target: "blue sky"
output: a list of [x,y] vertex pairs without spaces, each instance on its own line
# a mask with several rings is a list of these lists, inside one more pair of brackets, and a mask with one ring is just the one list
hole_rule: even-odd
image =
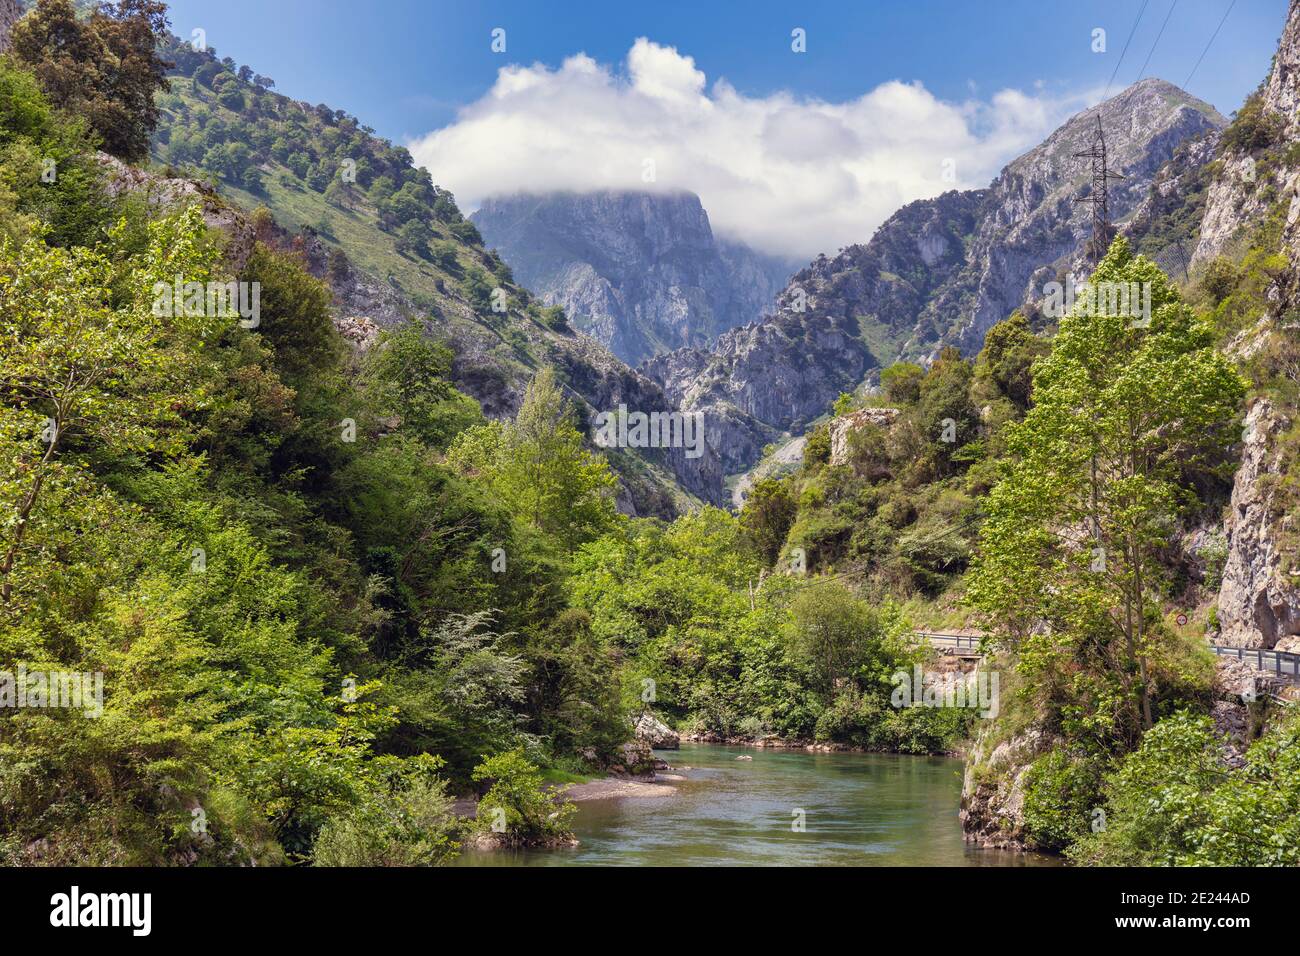
[[[1001,87],[1104,85],[1114,68],[1143,0],[908,0],[904,2],[672,2],[437,2],[433,0],[171,0],[171,20],[179,36],[200,25],[218,51],[275,78],[280,92],[350,110],[388,137],[403,141],[450,122],[457,108],[480,97],[491,85],[503,60],[555,64],[581,50],[601,62],[619,62],[637,37],[644,36],[690,55],[710,78],[724,76],[742,92],[761,95],[782,88],[830,100],[846,100],[888,79],[919,80],[944,100],[969,96],[971,81],[985,94]],[[1227,114],[1264,78],[1285,18],[1286,0],[1239,0],[1188,88]],[[1146,72],[1182,85],[1231,0],[1178,0]],[[1173,0],[1149,0],[1115,83],[1120,88],[1135,80]],[[808,30],[808,54],[790,56],[789,31],[798,25]],[[1095,55],[1089,47],[1093,27],[1107,29],[1107,53]],[[506,56],[489,51],[491,29],[507,29]]]
[[[1286,15],[1286,0],[1235,0],[1209,0],[911,0],[904,2],[559,2],[448,3],[412,0],[172,0],[172,29],[185,39],[199,26],[216,51],[273,78],[284,95],[345,109],[412,152],[469,212],[488,195],[561,189],[626,188],[688,189],[700,195],[716,231],[796,261],[866,237],[901,204],[950,189],[984,187],[1006,162],[1039,142],[1065,118],[1100,99],[1113,75],[1112,96],[1143,75],[1168,79],[1230,114],[1266,75]],[[806,30],[806,53],[791,51],[792,29]],[[492,52],[492,30],[505,29],[506,51]],[[1093,52],[1096,29],[1105,30],[1105,52]],[[1222,20],[1211,48],[1186,82]]]

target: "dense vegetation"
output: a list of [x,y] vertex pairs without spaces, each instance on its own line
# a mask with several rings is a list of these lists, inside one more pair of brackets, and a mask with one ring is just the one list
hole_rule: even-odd
[[[345,112],[288,98],[274,90],[274,81],[202,44],[164,35],[160,45],[168,65],[167,90],[157,93],[158,118],[150,154],[171,173],[217,186],[223,195],[247,210],[265,206],[279,226],[321,250],[323,261],[311,268],[336,289],[369,284],[362,297],[422,320],[443,340],[455,344],[461,360],[457,381],[495,414],[513,410],[515,398],[540,368],[554,369],[560,389],[579,404],[603,400],[602,379],[618,361],[577,340],[561,307],[546,307],[516,281],[496,251],[485,248],[476,227],[462,215],[451,192],[434,184],[428,171],[413,165],[409,151],[375,135],[373,130]],[[640,455],[618,448],[605,456],[643,513],[674,515],[693,500],[673,482],[657,453]]]
[[[317,234],[374,228],[394,237],[407,283],[455,281],[472,313],[508,338],[523,320],[555,332],[565,321],[518,290],[443,189],[351,117],[273,94],[271,79],[166,36],[161,4],[132,0],[79,19],[65,0],[43,0],[17,30],[13,57],[0,59],[0,619],[0,669],[104,674],[103,715],[58,708],[15,708],[0,715],[0,863],[280,863],[436,866],[467,836],[501,832],[514,844],[564,841],[572,811],[543,782],[608,766],[632,732],[630,718],[650,707],[681,729],[721,738],[783,737],[913,753],[947,751],[975,731],[974,709],[896,706],[894,674],[930,660],[911,638],[918,624],[980,622],[1006,676],[994,739],[1034,726],[1058,743],[1028,771],[1025,818],[1036,843],[1093,863],[1295,863],[1299,792],[1294,717],[1254,743],[1243,767],[1224,769],[1207,718],[1211,662],[1169,613],[1175,595],[1205,603],[1212,581],[1189,581],[1167,539],[1223,505],[1243,398],[1248,391],[1296,401],[1295,347],[1271,340],[1241,375],[1215,346],[1257,313],[1279,271],[1276,215],[1243,257],[1213,264],[1185,295],[1118,239],[1096,277],[1153,284],[1153,326],[1075,313],[1049,341],[1018,312],[993,328],[973,360],[947,349],[927,368],[903,362],[883,371],[876,392],[842,398],[792,474],[758,482],[739,516],[707,507],[670,522],[621,516],[609,457],[591,449],[559,372],[540,361],[516,413],[491,420],[451,383],[452,351],[415,321],[357,349],[335,330],[332,293],[262,209],[251,216],[258,237],[237,261],[196,204],[167,208],[117,188],[96,148],[138,163],[149,140],[172,166],[204,171],[241,203],[333,212]],[[256,282],[262,311],[251,326],[229,307],[158,310],[156,286],[184,282]],[[111,50],[132,68],[109,76],[68,51]],[[482,796],[474,822],[457,819],[452,794]],[[490,309],[496,282],[511,289],[511,311]],[[1268,132],[1236,131],[1233,141],[1254,149]]]
[[[101,672],[106,686],[102,718],[53,708],[6,711],[0,732],[0,852],[7,861],[117,863],[310,859],[319,841],[322,862],[435,862],[453,850],[446,782],[464,789],[485,757],[522,748],[527,760],[546,765],[586,747],[597,765],[628,732],[604,678],[605,657],[581,645],[582,622],[565,615],[563,545],[537,533],[511,500],[494,499],[443,461],[452,438],[483,415],[447,382],[451,355],[412,329],[398,330],[361,358],[333,330],[330,294],[295,255],[257,242],[238,276],[232,276],[197,207],[167,212],[126,196],[114,201],[91,145],[102,140],[77,99],[55,109],[35,73],[10,60],[0,65],[5,195],[0,271],[5,512],[0,659],[33,671]],[[154,285],[235,279],[260,286],[261,322],[245,329],[230,311],[158,314]],[[576,437],[563,404],[526,404],[500,461],[532,461],[551,431]],[[609,472],[595,461],[592,496],[604,503]],[[57,175],[42,182],[42,158],[58,157]],[[115,14],[140,26],[147,15],[125,7]],[[508,574],[492,570],[497,549],[509,556]],[[543,456],[543,470],[566,462]],[[37,13],[63,12],[54,0]]]

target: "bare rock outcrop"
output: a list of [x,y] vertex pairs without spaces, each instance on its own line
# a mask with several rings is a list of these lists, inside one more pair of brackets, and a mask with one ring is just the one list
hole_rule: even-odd
[[[1292,0],[1270,73],[1259,93],[1259,116],[1278,125],[1279,140],[1268,147],[1226,150],[1221,157],[1221,171],[1211,186],[1193,262],[1200,263],[1228,251],[1233,240],[1262,220],[1278,196],[1290,198],[1286,243],[1294,258],[1300,251],[1300,167],[1285,161],[1285,152],[1281,146],[1300,140],[1300,2]],[[1269,163],[1257,162],[1268,155]]]
[[0,54],[7,52],[11,44],[10,35],[13,26],[23,14],[23,9],[18,0],[0,0]]
[[488,246],[497,248],[518,279],[548,304],[561,304],[573,325],[594,337],[627,363],[636,363],[662,352],[686,346],[703,346],[728,329],[760,318],[793,270],[792,264],[757,253],[745,246],[717,239],[698,197],[690,192],[601,191],[586,193],[563,192],[488,198],[472,217]]
[[828,426],[831,446],[830,463],[834,465],[844,464],[848,457],[850,435],[868,426],[887,428],[893,423],[899,414],[899,409],[886,407],[864,408],[833,419]]
[[241,271],[252,253],[256,237],[255,229],[244,215],[205,184],[188,179],[167,177],[127,164],[112,156],[101,152],[95,157],[105,171],[105,192],[113,198],[129,193],[144,197],[146,202],[161,210],[175,210],[194,204],[199,205],[205,224],[224,235],[226,243],[224,251],[226,261],[233,273]]
[[1017,735],[993,744],[991,736],[998,726],[994,724],[976,739],[966,764],[959,816],[962,822],[965,840],[989,848],[1023,850],[1031,845],[1024,818],[1026,774],[1035,759],[1050,750],[1056,741],[1041,729],[1031,728]]
[[1259,399],[1251,408],[1246,419],[1241,463],[1235,477],[1225,529],[1229,548],[1218,599],[1218,616],[1221,630],[1217,642],[1227,646],[1271,648],[1300,633],[1300,578],[1293,576],[1278,543],[1278,524],[1291,519],[1276,514],[1273,476],[1278,464],[1273,440],[1289,425],[1286,418],[1269,399]]
[[636,739],[647,742],[652,749],[679,749],[681,737],[651,711],[645,711],[636,720],[634,724],[634,732]]

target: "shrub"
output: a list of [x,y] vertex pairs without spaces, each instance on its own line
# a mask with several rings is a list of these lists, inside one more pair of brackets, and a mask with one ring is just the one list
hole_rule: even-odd
[[[491,781],[491,786],[479,802],[475,827],[481,831],[501,833],[506,842],[517,845],[533,845],[572,840],[570,822],[577,809],[572,803],[542,789],[543,779],[540,770],[526,759],[522,747],[486,758],[473,770],[472,779],[477,782]],[[503,822],[504,830],[493,828]]]
[[450,838],[456,819],[444,782],[436,780],[420,780],[386,799],[351,814],[331,819],[321,830],[316,840],[313,858],[314,865],[332,867],[355,866],[436,866],[450,861],[457,854],[458,844]]
[[1224,132],[1220,142],[1222,152],[1250,152],[1257,149],[1264,149],[1283,141],[1285,125],[1283,116],[1263,109],[1262,99],[1258,93],[1251,96],[1236,113],[1232,122]]
[[1090,831],[1093,809],[1100,804],[1100,771],[1094,762],[1072,756],[1064,750],[1054,750],[1035,761],[1027,770],[1025,776],[1024,818],[1027,832],[1036,847],[1048,850],[1062,850]]

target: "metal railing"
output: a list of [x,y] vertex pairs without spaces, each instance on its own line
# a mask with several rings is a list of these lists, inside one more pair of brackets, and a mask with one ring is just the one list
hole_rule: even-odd
[[978,649],[982,637],[978,636],[963,635],[918,631],[917,636],[935,643],[962,648]]
[[[1210,645],[1212,652],[1219,656],[1233,657],[1257,670],[1300,682],[1300,654],[1257,648],[1247,648]],[[919,631],[915,635],[936,644],[963,649],[978,650],[982,637],[978,636]]]
[[1294,680],[1300,680],[1300,654],[1255,648],[1246,648],[1211,645],[1211,649],[1216,655],[1233,657],[1259,670],[1271,673]]

